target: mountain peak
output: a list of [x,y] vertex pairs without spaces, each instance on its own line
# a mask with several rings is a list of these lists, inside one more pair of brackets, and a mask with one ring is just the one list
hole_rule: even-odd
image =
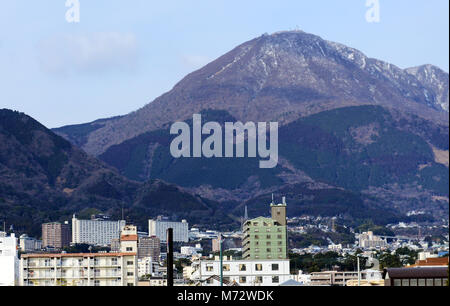
[[[446,96],[441,92],[448,92],[448,74],[423,82],[426,78],[400,68],[392,64],[368,57],[356,49],[338,43],[325,40],[318,36],[301,31],[284,31],[271,34],[265,34],[242,44],[200,69],[186,76],[173,89],[137,111],[125,116],[90,125],[81,129],[87,132],[78,137],[80,141],[75,142],[91,154],[100,155],[109,147],[146,132],[158,129],[175,121],[184,120],[205,109],[224,110],[240,121],[277,121],[282,125],[302,117],[328,110],[349,106],[362,105],[379,105],[448,125],[448,116],[441,102]],[[70,139],[70,135],[64,133],[64,129],[58,129],[60,134]],[[439,84],[433,85],[436,80],[440,80]]]

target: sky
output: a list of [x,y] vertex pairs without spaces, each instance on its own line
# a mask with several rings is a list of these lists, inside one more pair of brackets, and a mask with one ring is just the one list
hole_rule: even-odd
[[366,0],[272,0],[167,0],[163,1],[143,0],[78,0],[80,4],[79,22],[67,22],[66,0],[0,0],[0,108],[8,108],[26,113],[50,128],[93,121],[97,119],[126,114],[142,107],[170,89],[185,76],[244,42],[266,33],[300,29],[328,40],[339,42],[364,52],[367,56],[383,60],[404,68],[426,64],[433,64],[449,72],[449,0],[379,0],[379,22],[370,23],[366,20],[367,6]]

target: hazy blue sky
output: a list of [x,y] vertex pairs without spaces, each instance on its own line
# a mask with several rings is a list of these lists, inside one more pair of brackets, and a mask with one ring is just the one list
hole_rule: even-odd
[[298,28],[330,40],[340,42],[361,50],[369,56],[384,60],[404,68],[428,63],[436,65],[447,71],[449,66],[449,0],[380,0],[381,18],[380,23],[368,23],[365,18],[367,0],[239,0],[177,0],[156,1],[148,0],[81,0],[81,23],[68,23],[65,18],[66,11],[65,0],[0,0],[0,108],[11,108],[27,113],[49,127],[85,122],[134,111],[170,89],[185,75],[246,41],[265,33]]

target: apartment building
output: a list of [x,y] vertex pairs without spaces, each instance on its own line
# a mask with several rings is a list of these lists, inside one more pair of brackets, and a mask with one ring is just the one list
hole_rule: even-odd
[[72,243],[77,244],[81,244],[83,243],[92,245],[105,246],[111,245],[113,239],[119,239],[121,229],[127,224],[124,220],[118,221],[110,221],[104,216],[94,216],[89,220],[83,220],[77,219],[75,214],[72,219]]
[[141,277],[149,275],[154,275],[158,273],[159,269],[159,264],[157,260],[156,262],[150,257],[146,257],[144,258],[139,258],[138,261],[138,276]]
[[50,248],[62,249],[70,245],[70,241],[71,233],[70,226],[68,222],[62,223],[57,222],[48,223],[42,224],[42,247],[45,248],[51,247]]
[[[291,279],[290,272],[289,260],[234,260],[230,257],[225,257],[223,263],[223,281],[229,284],[236,284],[242,286],[277,286],[290,279]],[[220,261],[218,256],[213,260],[206,260],[194,261],[189,272],[190,279],[200,283],[205,286],[217,286],[220,284],[218,276],[220,276]]]
[[[310,284],[314,286],[348,286],[349,284],[353,285],[357,284],[358,278],[358,272],[354,271],[349,272],[341,271],[325,271],[323,272],[317,272],[311,273],[310,278]],[[380,271],[370,270],[361,271],[361,285],[384,285],[382,274]]]
[[189,242],[189,235],[188,224],[186,220],[182,220],[181,222],[177,222],[169,221],[161,217],[157,217],[159,218],[155,220],[149,220],[149,237],[155,236],[159,238],[161,242],[167,242],[167,229],[172,228],[173,230],[173,236],[174,242]]
[[24,234],[20,236],[19,241],[19,246],[21,251],[24,252],[29,252],[40,251],[42,248],[42,241],[28,236],[29,235]]
[[124,226],[120,236],[120,253],[92,253],[70,254],[61,253],[59,254],[23,254],[20,263],[20,284],[23,286],[136,286],[138,279],[137,240],[137,230],[135,226]]
[[161,247],[161,242],[159,238],[155,236],[151,236],[153,237],[139,237],[138,244],[138,258],[140,259],[150,257],[154,262],[158,262],[159,260],[160,253]]
[[28,254],[22,255],[20,263],[20,285],[23,286],[137,286],[137,269],[136,254],[132,253],[105,253],[91,254],[87,253],[85,254]]
[[255,260],[264,259],[268,260],[275,259],[288,259],[287,237],[286,206],[285,198],[283,198],[283,203],[277,205],[273,203],[271,205],[272,218],[259,217],[251,220],[247,220],[244,224],[244,237],[242,241],[243,254],[243,258],[249,260]]
[[17,251],[17,239],[13,233],[9,236],[4,232],[0,232],[0,286],[15,286],[19,281],[19,263]]
[[359,235],[359,246],[366,249],[377,248],[386,247],[387,245],[387,241],[375,235],[374,235],[372,231],[368,231],[363,233]]

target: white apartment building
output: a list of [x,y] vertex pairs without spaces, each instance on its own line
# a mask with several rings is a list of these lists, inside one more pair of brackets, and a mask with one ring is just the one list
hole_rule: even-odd
[[61,253],[59,254],[23,254],[20,263],[20,284],[23,286],[137,286],[138,278],[137,243],[138,239],[136,226],[123,226],[120,236],[120,252],[102,253],[70,254]]
[[82,244],[82,243],[94,245],[105,246],[110,245],[113,239],[119,239],[121,229],[126,225],[126,221],[123,220],[119,221],[109,221],[101,219],[89,220],[78,220],[74,214],[72,221],[72,243],[77,244]]
[[201,254],[202,251],[203,253],[203,249],[200,244],[196,244],[196,246],[195,247],[189,246],[182,246],[180,249],[181,256],[182,255],[191,256]]
[[359,235],[359,245],[360,247],[368,249],[381,247],[385,247],[388,245],[387,244],[386,240],[374,235],[372,231],[368,231],[363,233]]
[[17,251],[17,240],[14,234],[12,234],[8,237],[5,232],[0,232],[0,286],[15,286],[19,281],[19,263]]
[[151,257],[143,257],[145,258],[138,259],[138,274],[139,278],[140,278],[147,275],[155,276],[154,275],[158,274],[159,268],[158,270],[159,264],[158,262],[154,262]]
[[155,236],[159,238],[161,242],[167,242],[167,229],[172,228],[173,230],[173,236],[174,242],[189,242],[189,235],[188,224],[186,220],[182,220],[182,222],[176,222],[160,220],[149,220],[149,236]]
[[[289,260],[236,260],[224,257],[223,264],[223,269],[224,283],[233,284],[237,284],[240,286],[278,286],[291,278]],[[218,257],[215,257],[215,260],[208,260],[196,261],[191,264],[192,269],[189,274],[191,280],[200,282],[205,286],[217,286],[220,284],[218,276],[220,276],[220,261]]]
[[20,263],[20,285],[23,286],[137,286],[137,258],[136,254],[130,253],[101,253],[93,254],[87,253],[85,254],[28,254],[22,255]]
[[23,252],[31,252],[38,251],[42,249],[42,241],[28,236],[29,235],[24,234],[20,236],[19,241],[20,250]]

